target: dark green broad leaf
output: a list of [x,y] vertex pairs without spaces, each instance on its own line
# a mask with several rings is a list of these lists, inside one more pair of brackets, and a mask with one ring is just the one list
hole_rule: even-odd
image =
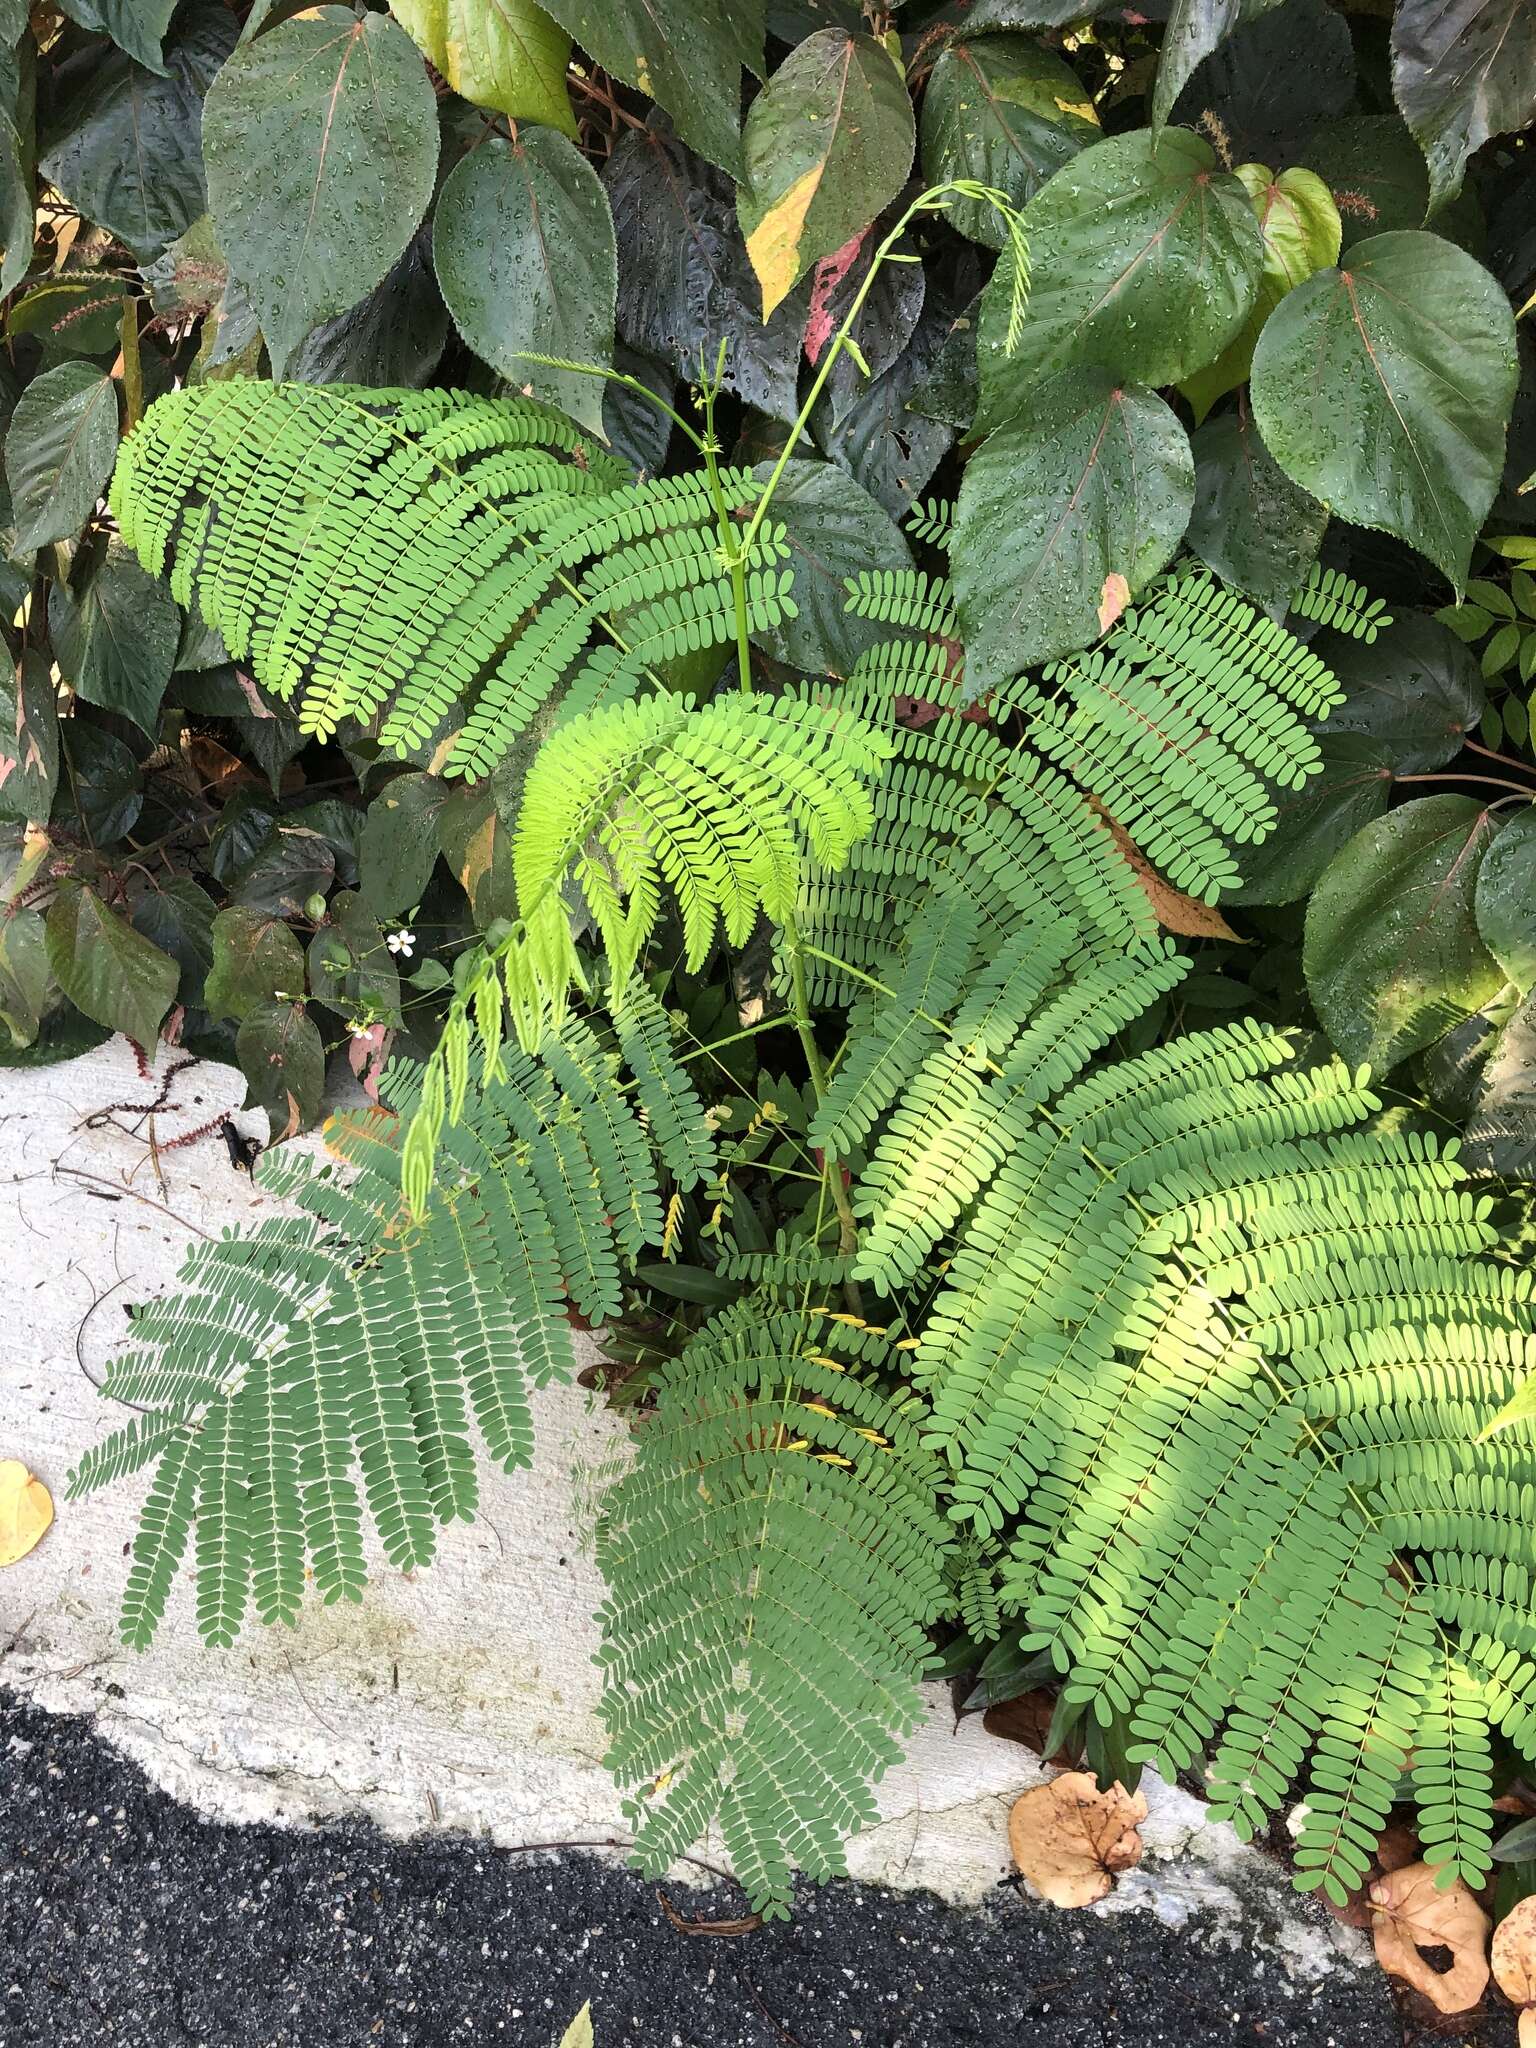
[[652,98],[668,115],[686,143],[736,178],[743,168],[739,117],[742,67],[761,77],[764,70],[763,0],[554,0],[547,10],[600,67]]
[[1238,334],[1214,362],[1195,372],[1181,387],[1200,422],[1217,398],[1247,382],[1258,337],[1271,313],[1296,284],[1339,259],[1341,243],[1341,219],[1325,181],[1305,169],[1291,169],[1275,174],[1262,164],[1240,164],[1235,174],[1248,192],[1264,239],[1264,263],[1254,308]]
[[1152,106],[1154,124],[1159,127],[1166,122],[1182,90],[1199,65],[1242,25],[1257,19],[1280,4],[1280,0],[1173,0],[1162,42]]
[[450,323],[424,246],[425,236],[419,234],[382,282],[357,305],[311,331],[295,349],[288,372],[295,381],[318,384],[351,383],[376,388],[421,388],[429,382],[446,346]]
[[137,822],[143,803],[140,770],[133,754],[115,735],[88,721],[78,713],[60,725],[65,767],[57,801],[60,816],[77,818],[88,841],[100,848],[124,839]]
[[1306,920],[1303,967],[1314,1006],[1326,1033],[1348,1061],[1369,1064],[1380,1074],[1434,1042],[1488,1001],[1504,983],[1503,972],[1478,935],[1474,906],[1478,869],[1499,821],[1470,797],[1443,795],[1408,802],[1362,828],[1331,861],[1310,899]]
[[312,1125],[319,1117],[323,1095],[325,1056],[319,1030],[300,1003],[264,1001],[252,1008],[241,1021],[236,1041],[237,1060],[249,1086],[245,1107],[265,1109],[269,1119],[271,1145],[280,1143]]
[[505,114],[514,121],[534,123],[560,130],[574,139],[577,132],[565,79],[571,40],[533,0],[392,0],[391,10],[452,89],[473,104]]
[[411,910],[419,902],[427,886],[439,852],[437,829],[439,814],[448,794],[448,784],[429,774],[407,772],[390,781],[369,806],[359,845],[359,889],[368,906],[381,918]]
[[[921,129],[923,175],[930,184],[965,177],[1001,191],[1016,208],[1022,208],[1049,179],[1083,149],[1102,138],[1096,113],[1072,70],[1034,39],[1017,35],[995,35],[951,42],[944,48],[929,78],[924,98]],[[951,200],[947,216],[958,232],[999,251],[1008,241],[996,210],[982,201]]]
[[61,676],[88,702],[123,715],[151,737],[157,732],[162,698],[174,666],[181,630],[181,614],[164,585],[148,575],[130,552],[114,541],[82,590],[72,593],[64,584],[55,584],[49,598],[49,622]]
[[1472,1114],[1480,1094],[1485,1066],[1507,1015],[1512,992],[1505,988],[1484,1008],[1463,1021],[1419,1055],[1415,1063],[1415,1074],[1435,1108],[1444,1116],[1463,1126]]
[[1329,662],[1345,693],[1345,701],[1329,715],[1329,732],[1357,732],[1382,741],[1392,749],[1395,772],[1403,775],[1430,772],[1445,765],[1461,752],[1468,735],[1475,732],[1487,699],[1477,661],[1454,633],[1437,620],[1416,612],[1395,620],[1371,645],[1330,632],[1318,637],[1314,648]]
[[[623,386],[609,383],[604,396],[604,427],[611,453],[631,466],[638,479],[656,475],[664,465],[674,422],[655,403]],[[615,370],[634,379],[669,405],[674,405],[677,381],[669,366],[621,342],[615,344],[613,363]]]
[[1325,728],[1318,739],[1323,768],[1298,791],[1272,791],[1278,824],[1263,842],[1240,850],[1241,884],[1225,898],[1238,904],[1275,905],[1298,902],[1308,894],[1335,855],[1366,825],[1386,811],[1393,780],[1394,752],[1388,743],[1358,732],[1334,732]]
[[88,219],[111,230],[144,262],[158,258],[205,210],[204,177],[200,139],[204,98],[235,43],[235,24],[221,6],[202,5],[191,10],[166,47],[166,75],[157,76],[118,51],[88,53],[65,72],[66,95],[46,139],[40,169]]
[[978,406],[977,332],[980,318],[980,294],[957,312],[950,312],[944,334],[938,340],[920,378],[914,385],[908,404],[914,412],[962,432],[970,427]]
[[[878,621],[854,618],[845,609],[846,579],[861,570],[908,569],[913,565],[909,547],[888,512],[836,464],[795,459],[786,466],[772,502],[772,516],[787,528],[797,616],[755,638],[776,659],[809,674],[847,674],[862,649],[889,635]],[[753,473],[765,480],[774,465],[762,462]]]
[[1479,935],[1523,997],[1536,988],[1536,811],[1526,807],[1506,823],[1484,857],[1478,876],[1475,906]]
[[914,159],[915,127],[905,81],[889,50],[872,36],[830,28],[817,32],[795,49],[752,102],[743,134],[744,175],[738,197],[739,218],[749,257],[761,286],[762,318],[767,321],[807,270],[867,228],[904,184]]
[[163,39],[176,6],[176,0],[59,0],[63,13],[86,30],[108,36],[121,50],[150,72],[162,74],[168,69],[162,50]]
[[438,846],[468,899],[473,923],[481,931],[498,918],[516,919],[518,907],[511,846],[511,829],[498,804],[495,790],[490,782],[452,786],[437,816]]
[[1118,378],[1155,386],[1179,381],[1218,356],[1241,328],[1253,307],[1263,264],[1263,240],[1247,194],[1237,178],[1221,170],[1211,145],[1189,131],[1168,129],[1156,142],[1146,129],[1112,138],[1085,150],[1043,188],[1024,213],[1033,260],[1028,311],[1015,353],[1005,352],[1014,266],[1006,250],[982,298],[978,353],[981,393],[977,430],[989,429],[1008,417],[1040,378],[1067,365],[1100,367]]
[[179,999],[187,1005],[202,1005],[204,986],[214,958],[213,927],[216,909],[213,899],[191,877],[174,876],[149,885],[133,904],[131,915],[134,928],[177,963],[180,976]]
[[1282,603],[1303,580],[1320,547],[1327,522],[1326,511],[1287,477],[1266,450],[1247,410],[1208,419],[1191,437],[1195,469],[1195,502],[1185,540],[1190,550],[1222,579],[1266,607]]
[[617,271],[613,223],[602,184],[574,144],[552,130],[527,125],[513,142],[493,135],[465,157],[449,176],[439,197],[433,224],[434,263],[444,300],[467,345],[506,378],[602,433],[603,380],[531,362],[527,352],[608,368],[611,363]]
[[926,308],[911,342],[889,369],[874,378],[859,397],[838,412],[819,406],[811,424],[819,445],[895,519],[903,519],[931,478],[954,438],[951,428],[908,407],[920,384],[929,376],[952,325],[941,304]]
[[1353,115],[1320,124],[1297,149],[1295,160],[1314,170],[1331,187],[1340,214],[1344,249],[1383,233],[1422,227],[1428,207],[1428,176],[1424,158],[1406,125],[1394,114],[1365,116]]
[[35,217],[35,48],[30,35],[25,35],[12,47],[0,48],[0,249],[0,296],[8,295],[25,276],[31,260]]
[[329,920],[314,936],[307,951],[311,996],[336,1010],[351,1023],[400,1022],[400,991],[397,967],[376,918],[357,893],[343,891],[334,899]]
[[305,987],[305,962],[298,940],[280,916],[243,906],[233,906],[219,912],[211,924],[212,964],[208,974],[204,1004],[211,1017],[242,1020],[261,1004],[300,997]]
[[238,717],[233,722],[239,737],[239,752],[248,754],[265,775],[274,797],[280,792],[284,770],[308,742],[308,736],[301,731],[297,719],[284,716]]
[[162,1021],[176,995],[180,972],[175,961],[140,933],[91,889],[77,884],[63,888],[46,913],[46,937],[49,965],[63,992],[86,1016],[110,1030],[121,1031],[146,1051],[154,1046]]
[[629,130],[616,145],[603,174],[615,226],[618,260],[618,328],[626,340],[689,377],[697,375],[700,347],[707,346],[711,362],[720,337],[730,338],[725,367],[726,387],[774,419],[793,420],[808,290],[802,285],[765,325],[760,318],[760,294],[736,217],[734,187],[717,171],[655,125],[644,132]]
[[5,1025],[13,1050],[29,1046],[38,1038],[48,997],[49,970],[44,920],[36,911],[16,908],[0,921],[0,1022]]
[[341,796],[321,796],[286,814],[284,823],[317,834],[324,839],[332,851],[337,879],[343,887],[352,888],[357,882],[357,852],[367,813],[361,804],[350,802]]
[[1460,590],[1465,580],[1476,535],[1500,482],[1507,424],[1516,386],[1515,327],[1509,304],[1491,274],[1462,251],[1434,235],[1403,230],[1375,237],[1352,248],[1346,266],[1319,272],[1288,295],[1266,324],[1255,353],[1251,389],[1254,412],[1267,447],[1289,475],[1343,519],[1393,534],[1429,557]]
[[126,293],[120,280],[99,272],[50,277],[23,293],[11,307],[5,322],[7,337],[35,334],[49,364],[65,356],[99,356],[118,347]]
[[1345,111],[1355,97],[1357,69],[1349,23],[1324,0],[1288,0],[1246,20],[1198,67],[1172,109],[1172,121],[1222,135],[1235,160],[1287,161],[1299,139],[1321,120]]
[[77,533],[106,487],[115,459],[118,434],[117,387],[96,366],[81,362],[65,362],[41,374],[25,389],[14,411],[5,441],[5,468],[16,528],[14,551],[19,554]]
[[[869,278],[876,252],[896,223],[900,199],[876,221],[815,268],[804,337],[806,360],[814,366],[851,315],[849,334],[855,349],[840,352],[823,395],[835,420],[864,396],[872,380],[877,380],[902,357],[912,339],[926,304],[927,280],[920,253],[908,234],[894,253],[910,257],[912,261],[887,261]],[[854,307],[867,282],[868,288],[856,313]]]
[[1088,645],[1170,559],[1187,525],[1194,497],[1194,467],[1186,434],[1169,407],[1152,391],[1124,385],[1104,370],[1069,370],[1049,379],[969,460],[959,495],[951,568],[967,652],[968,689],[973,696],[1011,679],[1025,667]]
[[276,825],[239,877],[234,892],[235,902],[260,912],[289,917],[299,917],[311,896],[325,893],[335,880],[335,856],[329,842],[317,832],[285,822]]
[[1491,137],[1523,128],[1536,116],[1536,11],[1527,0],[1400,0],[1392,19],[1392,78],[1394,97],[1424,153],[1429,167],[1431,208],[1436,210],[1460,190],[1467,158]]
[[437,104],[420,55],[406,32],[385,15],[323,5],[282,23],[236,51],[208,92],[204,113],[204,149],[210,210],[225,255],[255,302],[276,375],[283,376],[296,346],[314,326],[350,308],[376,286],[409,245],[432,196],[438,160]]
[[1477,1100],[1465,1130],[1462,1156],[1468,1168],[1513,1180],[1536,1180],[1536,997],[1529,995],[1499,1033],[1484,1062]]
[[8,676],[0,672],[0,817],[41,822],[48,817],[59,775],[59,726],[56,686],[48,660],[40,650],[29,646]]
[[220,881],[229,884],[255,856],[265,842],[278,814],[273,802],[249,789],[241,788],[225,805],[209,837],[207,861],[210,872]]

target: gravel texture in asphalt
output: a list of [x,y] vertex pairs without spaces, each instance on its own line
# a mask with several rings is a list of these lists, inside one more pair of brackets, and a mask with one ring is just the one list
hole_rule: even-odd
[[[805,1890],[794,1920],[738,1939],[682,1935],[667,1922],[654,1886],[607,1856],[502,1852],[458,1835],[392,1840],[361,1824],[309,1832],[213,1823],[160,1792],[79,1721],[46,1716],[0,1693],[0,2043],[17,2048],[437,2048],[485,2042],[547,2048],[583,2001],[592,2000],[598,2048],[1177,2048],[1391,2048],[1420,2039],[1378,1976],[1341,1968],[1304,1990],[1218,1929],[1172,1929],[1143,1912],[1104,1917],[1039,1908],[1008,1886],[983,1910],[849,1882]],[[1515,2031],[1505,2016],[1443,2024],[1439,2040],[1503,2048]],[[680,1913],[713,1919],[741,1912],[739,1893],[677,1891]]]

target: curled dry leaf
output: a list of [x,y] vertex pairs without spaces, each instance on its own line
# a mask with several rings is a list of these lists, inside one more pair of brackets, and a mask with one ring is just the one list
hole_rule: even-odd
[[1055,1696],[1045,1688],[1036,1688],[985,1709],[982,1723],[988,1734],[1017,1742],[1061,1768],[1069,1768],[1079,1759],[1081,1751],[1065,1743],[1047,1757],[1045,1749],[1056,1706]]
[[1143,1850],[1137,1827],[1147,1816],[1147,1802],[1140,1792],[1128,1793],[1120,1784],[1101,1792],[1091,1772],[1068,1772],[1023,1794],[1013,1807],[1009,1819],[1009,1844],[1019,1870],[1043,1898],[1065,1908],[1091,1904],[1109,1894],[1116,1874],[1138,1864]]
[[[1436,1888],[1434,1869],[1422,1860],[1387,1873],[1370,1886],[1374,1946],[1382,1967],[1420,1991],[1442,2013],[1460,2013],[1479,2003],[1490,1977],[1487,1946],[1491,1922],[1471,1892],[1458,1880],[1442,1891]],[[1420,1950],[1438,1947],[1450,1949],[1453,1964],[1446,1972],[1436,1971]]]
[[42,1538],[54,1519],[52,1499],[47,1487],[16,1459],[0,1460],[0,1567],[15,1563],[30,1552]]
[[1520,2010],[1520,2048],[1536,2048],[1536,1895],[1520,1900],[1494,1931],[1491,1948],[1492,1973],[1502,1993]]

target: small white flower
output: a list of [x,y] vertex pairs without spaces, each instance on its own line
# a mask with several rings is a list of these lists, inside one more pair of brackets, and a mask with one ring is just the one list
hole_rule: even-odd
[[410,959],[414,953],[415,939],[410,929],[402,928],[388,934],[386,942],[390,952],[395,955]]
[[349,1022],[348,1028],[354,1040],[365,1041],[371,1037],[372,1031],[372,1026],[365,1022],[354,1019]]

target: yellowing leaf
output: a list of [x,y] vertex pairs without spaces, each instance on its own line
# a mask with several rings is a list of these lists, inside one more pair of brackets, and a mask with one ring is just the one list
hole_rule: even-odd
[[533,0],[392,0],[392,12],[453,90],[479,106],[552,127],[573,138],[577,132],[564,79],[572,41]]
[[1141,1860],[1142,1844],[1137,1828],[1149,1811],[1145,1797],[1116,1784],[1108,1792],[1100,1791],[1091,1772],[1067,1772],[1024,1794],[1015,1804],[1009,1816],[1009,1844],[1019,1870],[1044,1899],[1063,1908],[1091,1904],[1109,1894],[1116,1873],[1133,1867]]
[[28,1554],[43,1537],[53,1520],[53,1503],[48,1489],[19,1460],[0,1460],[0,1566],[13,1564]]
[[738,215],[750,260],[761,287],[765,322],[808,269],[861,234],[900,190],[911,168],[915,143],[914,117],[903,79],[887,50],[871,36],[830,28],[814,32],[795,49],[754,100],[742,134],[746,173],[738,194]]

